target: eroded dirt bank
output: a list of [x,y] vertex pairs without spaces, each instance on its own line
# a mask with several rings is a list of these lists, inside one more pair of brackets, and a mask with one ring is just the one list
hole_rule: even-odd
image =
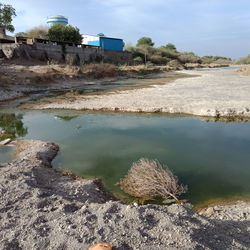
[[156,85],[146,89],[140,89],[124,91],[103,95],[79,96],[72,97],[70,100],[64,99],[52,99],[48,102],[38,104],[31,107],[37,109],[61,109],[92,110],[126,111],[135,112],[154,112],[181,113],[202,116],[211,116],[218,117],[235,116],[250,117],[250,78],[235,72],[235,68],[183,71],[181,71],[187,74],[201,75],[198,77],[194,77],[179,79],[173,82],[163,85]]
[[90,64],[81,66],[59,65],[54,64],[50,65],[43,65],[33,62],[27,64],[21,65],[14,62],[8,62],[2,63],[0,62],[0,101],[6,101],[17,98],[32,95],[32,93],[36,93],[40,94],[48,92],[47,95],[59,91],[64,92],[76,90],[82,87],[90,85],[101,84],[106,82],[130,78],[135,78],[162,72],[179,69],[178,67],[156,66],[150,67],[142,65],[134,66],[117,66],[110,64]]
[[0,249],[86,249],[89,245],[102,241],[106,241],[112,244],[115,249],[217,249],[249,249],[250,243],[250,207],[248,203],[241,202],[228,206],[219,206],[203,210],[208,217],[203,216],[193,211],[189,205],[173,205],[169,206],[147,205],[137,207],[113,200],[103,189],[98,181],[75,178],[54,171],[51,167],[51,161],[57,153],[59,147],[52,143],[29,140],[21,140],[16,143],[18,154],[16,159],[10,163],[0,164],[0,221],[1,225],[0,236]]

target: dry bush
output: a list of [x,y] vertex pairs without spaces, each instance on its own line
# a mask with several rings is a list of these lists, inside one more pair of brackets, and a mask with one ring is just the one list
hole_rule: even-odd
[[61,72],[65,75],[70,76],[77,76],[82,75],[82,71],[80,67],[76,66],[74,66],[66,65],[64,68],[63,67]]
[[178,52],[174,50],[165,48],[163,47],[161,47],[157,49],[158,53],[159,53],[164,57],[168,58],[170,60],[172,59],[173,60],[178,58]]
[[156,67],[151,67],[147,65],[141,65],[129,66],[125,65],[127,66],[121,66],[120,65],[119,70],[122,75],[144,75],[154,73],[156,73],[160,71],[160,69]]
[[171,60],[167,65],[167,66],[171,67],[171,68],[176,70],[180,69],[184,69],[184,66],[177,60]]
[[171,60],[167,58],[160,55],[151,55],[149,59],[151,63],[158,65],[164,65],[166,64]]
[[236,70],[236,72],[237,72],[241,73],[245,75],[250,75],[250,67],[244,67],[246,68],[241,68]]
[[126,176],[119,181],[118,185],[120,185],[122,190],[132,196],[143,198],[153,198],[157,196],[160,196],[166,199],[173,198],[178,202],[177,196],[187,191],[187,187],[184,186],[178,183],[178,178],[167,168],[163,169],[160,163],[156,160],[152,160],[144,158],[142,158],[133,163],[131,168]]
[[102,63],[98,64],[90,64],[82,66],[81,69],[84,75],[88,77],[95,78],[112,77],[113,77],[117,76],[118,72],[118,67],[112,64],[105,63]]
[[250,55],[247,56],[242,58],[241,58],[235,62],[237,63],[235,64],[240,64],[238,65],[245,64],[250,64]]
[[196,56],[191,53],[183,53],[178,56],[178,60],[183,64],[188,63],[199,63],[200,61],[199,57]]
[[48,32],[48,28],[47,26],[39,25],[41,26],[33,27],[33,28],[28,30],[25,32],[17,33],[16,36],[22,36],[34,38],[40,38],[45,39],[49,38],[47,36]]

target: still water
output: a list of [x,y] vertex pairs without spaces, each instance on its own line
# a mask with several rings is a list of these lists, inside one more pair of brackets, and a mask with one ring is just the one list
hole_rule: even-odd
[[13,156],[15,151],[13,147],[7,146],[0,146],[0,163],[8,162]]
[[[55,142],[60,145],[60,153],[54,162],[54,167],[62,169],[68,169],[81,176],[101,178],[106,188],[120,197],[127,198],[115,184],[118,180],[126,174],[132,163],[142,157],[157,159],[163,164],[167,165],[179,178],[181,182],[188,186],[189,190],[183,198],[187,199],[197,207],[216,200],[241,199],[250,199],[250,123],[222,122],[207,122],[196,118],[159,115],[116,113],[83,112],[67,111],[34,111],[22,112],[18,111],[15,116],[14,123],[19,125],[19,132],[15,136],[25,138],[46,140]],[[1,161],[6,160],[11,152],[4,152],[1,148],[0,155]],[[20,120],[23,125],[20,127]]]

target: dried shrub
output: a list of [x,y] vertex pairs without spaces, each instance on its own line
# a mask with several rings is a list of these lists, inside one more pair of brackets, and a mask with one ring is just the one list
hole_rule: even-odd
[[85,76],[93,78],[113,77],[117,76],[118,72],[118,67],[112,64],[105,63],[102,63],[98,64],[90,64],[82,66],[82,68],[81,68],[84,75]]
[[118,184],[124,192],[128,193],[129,195],[145,199],[148,199],[160,196],[165,199],[173,198],[178,202],[177,196],[187,191],[187,187],[182,185],[178,183],[178,178],[166,167],[164,170],[162,166],[157,160],[153,160],[142,158],[133,163],[131,168],[126,176],[120,180]]
[[70,76],[76,76],[74,77],[82,75],[82,71],[80,67],[76,66],[68,65],[67,64],[64,68],[63,67],[61,72],[65,75]]
[[250,75],[250,67],[244,67],[246,68],[241,68],[236,70],[236,72],[241,73],[244,75]]
[[175,60],[171,60],[167,65],[172,68],[175,69],[184,69],[183,65],[179,62],[181,61]]
[[247,56],[242,58],[241,58],[235,62],[237,63],[235,64],[250,64],[250,55]]
[[200,63],[200,61],[199,57],[195,55],[192,53],[183,53],[178,56],[178,60],[183,64],[188,63]]
[[158,65],[164,65],[170,61],[171,60],[167,58],[160,55],[152,55],[149,59],[151,63]]

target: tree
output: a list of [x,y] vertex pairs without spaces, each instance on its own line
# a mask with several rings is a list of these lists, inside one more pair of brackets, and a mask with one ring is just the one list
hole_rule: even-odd
[[137,48],[139,46],[148,46],[153,47],[154,45],[154,43],[153,43],[151,38],[147,37],[144,37],[140,38],[137,42],[137,46],[136,44]]
[[78,28],[70,25],[65,26],[61,24],[54,24],[48,31],[48,39],[54,41],[68,42],[77,43],[81,43],[82,39],[82,37],[80,33]]
[[46,26],[41,26],[43,25],[39,26],[38,26],[26,31],[27,32],[20,32],[15,35],[17,36],[21,36],[25,37],[38,38],[47,39],[48,35],[48,27]]
[[159,162],[155,160],[150,160],[145,158],[141,158],[141,159],[134,163],[128,173],[124,178],[119,181],[118,185],[120,185],[123,191],[127,193],[132,196],[138,197],[144,199],[144,200],[153,198],[159,196],[163,197],[165,199],[173,198],[174,200],[178,201],[177,196],[181,194],[186,192],[187,189],[188,188],[178,183],[178,178],[167,168],[163,169],[163,168]]
[[15,29],[13,25],[12,24],[13,17],[17,16],[16,15],[15,9],[10,5],[7,5],[0,3],[0,26],[4,27],[7,30],[11,32],[14,32]]
[[168,43],[165,47],[164,45],[165,48],[170,50],[177,51],[177,50],[174,44],[170,43]]

